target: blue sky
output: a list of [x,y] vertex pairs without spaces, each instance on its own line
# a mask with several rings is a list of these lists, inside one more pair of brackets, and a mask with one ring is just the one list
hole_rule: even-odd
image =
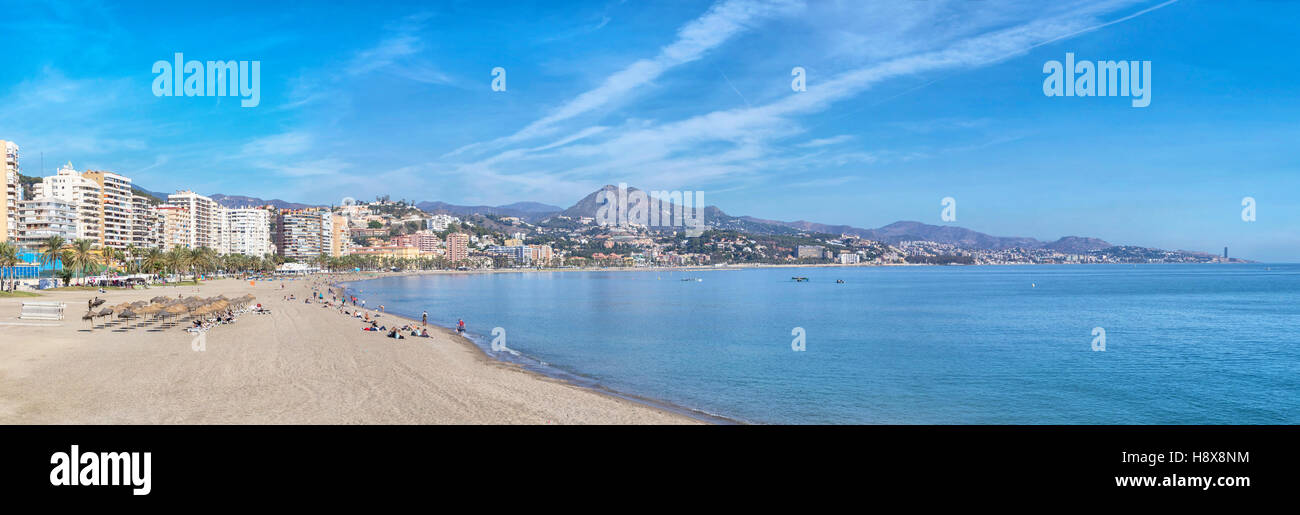
[[[722,0],[711,2],[349,2],[280,9],[271,2],[224,2],[220,10],[181,3],[22,2],[5,8],[6,60],[0,71],[0,137],[21,144],[25,174],[52,173],[59,163],[116,171],[153,190],[237,194],[319,203],[389,194],[396,198],[487,205],[529,200],[567,206],[603,184],[624,182],[646,189],[698,190],[729,214],[875,227],[901,219],[940,224],[941,198],[957,199],[957,225],[993,234],[1053,239],[1067,235],[1094,236],[1116,243],[1218,252],[1227,244],[1236,256],[1273,261],[1300,261],[1300,72],[1294,63],[1298,2],[900,0],[872,2]],[[152,64],[177,52],[189,59],[261,61],[261,105],[244,109],[234,97],[154,97]],[[1043,63],[1063,59],[1067,51],[1084,60],[1151,60],[1151,106],[1133,109],[1127,98],[1045,97]],[[1257,222],[1241,221],[1241,198],[1258,200]],[[807,91],[791,91],[792,67],[807,69]],[[492,68],[505,67],[507,91],[491,90]]]

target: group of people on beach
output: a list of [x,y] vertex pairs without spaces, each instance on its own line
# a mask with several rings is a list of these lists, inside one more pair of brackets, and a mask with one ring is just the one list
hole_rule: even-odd
[[[419,328],[413,324],[394,325],[390,327],[379,323],[379,319],[386,310],[386,306],[381,304],[373,315],[366,308],[366,300],[350,294],[341,288],[336,291],[333,285],[323,282],[312,284],[312,296],[307,302],[314,299],[322,303],[326,308],[337,305],[338,311],[342,315],[360,319],[365,324],[360,330],[370,332],[385,332],[387,337],[395,339],[404,339],[408,337],[428,338],[428,311],[422,312]],[[464,319],[458,319],[456,330],[457,334],[465,334],[466,326]],[[353,309],[348,309],[350,303]]]

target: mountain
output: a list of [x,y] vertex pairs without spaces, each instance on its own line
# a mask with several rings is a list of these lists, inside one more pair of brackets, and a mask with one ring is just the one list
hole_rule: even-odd
[[872,230],[866,230],[861,236],[868,239],[894,244],[902,241],[919,240],[950,244],[965,248],[992,250],[1000,250],[1012,248],[1041,248],[1045,244],[1033,238],[1017,237],[1003,237],[993,236],[957,226],[936,226],[913,221],[900,221]]
[[[932,225],[914,221],[900,221],[875,229],[860,228],[847,225],[831,225],[801,220],[791,222],[763,219],[750,216],[730,216],[715,206],[707,206],[704,211],[705,224],[712,228],[768,235],[786,235],[804,233],[844,234],[891,244],[907,241],[929,241],[948,244],[970,249],[999,250],[1014,248],[1047,249],[1070,253],[1078,253],[1108,248],[1112,244],[1096,238],[1068,236],[1050,243],[1027,237],[1008,237],[994,236],[961,227]],[[572,217],[594,217],[602,204],[597,200],[602,190],[617,194],[617,187],[607,185],[580,200],[560,214]],[[670,213],[679,206],[666,202],[664,211]],[[641,190],[629,186],[628,193]]]
[[470,206],[456,205],[438,201],[423,201],[416,204],[417,209],[431,213],[442,213],[460,216],[466,216],[476,214],[482,215],[511,216],[520,218],[530,222],[535,222],[561,211],[560,207],[534,202],[520,202],[499,206]]
[[1093,238],[1070,236],[1065,236],[1054,242],[1045,245],[1045,248],[1059,252],[1080,254],[1091,251],[1104,249],[1113,247],[1113,245],[1103,240]]
[[223,206],[228,208],[251,207],[270,205],[278,209],[302,209],[323,206],[290,202],[279,199],[275,199],[265,200],[260,198],[238,195],[213,194],[208,196],[214,201]]
[[518,211],[533,213],[552,213],[562,211],[561,207],[541,203],[524,201],[526,202],[518,202],[496,207],[499,209]]

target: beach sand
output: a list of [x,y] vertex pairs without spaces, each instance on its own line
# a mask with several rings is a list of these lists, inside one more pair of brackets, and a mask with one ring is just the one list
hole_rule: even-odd
[[[471,343],[448,330],[429,326],[430,338],[389,339],[382,333],[360,331],[364,323],[318,303],[305,304],[314,284],[308,280],[256,282],[222,279],[195,286],[155,287],[145,290],[46,292],[38,298],[0,298],[0,424],[665,424],[700,423],[692,418],[572,385],[490,359]],[[96,295],[107,300],[103,307],[161,296],[237,296],[253,293],[272,315],[245,314],[234,324],[218,326],[207,332],[204,352],[192,350],[193,335],[177,327],[163,330],[153,321],[131,330],[140,320],[115,321],[106,328],[101,318],[93,331],[81,318],[88,300]],[[65,321],[18,320],[23,300],[67,302]],[[398,317],[383,315],[380,324],[389,325]],[[298,300],[281,300],[292,293]]]

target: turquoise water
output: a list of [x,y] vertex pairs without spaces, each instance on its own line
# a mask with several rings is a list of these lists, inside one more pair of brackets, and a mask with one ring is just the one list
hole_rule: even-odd
[[[1300,424],[1300,265],[1116,265],[808,268],[661,272],[557,272],[442,275],[388,278],[352,283],[349,288],[372,307],[385,303],[389,311],[416,318],[427,309],[431,321],[448,327],[465,318],[471,338],[488,353],[580,382],[745,422],[764,423],[1039,424]],[[489,349],[494,327],[505,329],[505,345],[519,355]],[[1093,351],[1093,327],[1105,329],[1105,352]],[[794,328],[804,328],[806,351],[792,351]],[[809,277],[807,282],[792,282],[793,275]]]

